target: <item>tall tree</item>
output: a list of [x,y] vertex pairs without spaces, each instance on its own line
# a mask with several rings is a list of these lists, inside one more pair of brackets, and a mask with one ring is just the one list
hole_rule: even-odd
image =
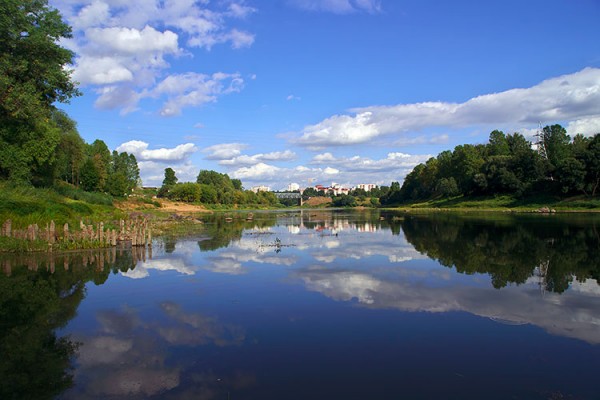
[[58,11],[49,7],[46,0],[1,0],[0,5],[0,177],[31,181],[32,174],[43,169],[44,165],[52,161],[55,149],[60,141],[60,131],[50,116],[56,102],[67,102],[70,98],[79,94],[70,76],[70,71],[67,67],[73,60],[73,53],[58,44],[59,40],[71,37],[71,28],[63,22]]
[[107,189],[107,181],[109,176],[111,165],[111,153],[105,142],[97,138],[91,145],[88,145],[88,155],[92,160],[95,166],[98,176],[98,184],[96,190],[103,191]]
[[172,186],[176,184],[178,180],[176,176],[175,171],[171,168],[169,167],[165,169],[164,174],[164,179],[162,183],[162,186]]

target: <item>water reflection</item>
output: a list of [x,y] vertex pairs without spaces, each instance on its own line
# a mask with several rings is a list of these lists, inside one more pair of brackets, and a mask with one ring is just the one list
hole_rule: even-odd
[[17,256],[0,253],[0,263],[3,272],[0,276],[0,355],[0,372],[2,379],[0,386],[0,399],[21,399],[26,398],[51,399],[73,385],[71,360],[81,343],[69,337],[58,337],[54,331],[65,326],[76,316],[78,307],[85,297],[85,282],[104,283],[110,273],[131,268],[135,263],[136,254],[112,249],[64,254],[28,254]]
[[151,318],[144,319],[135,309],[127,308],[120,310],[102,310],[96,313],[97,326],[92,334],[78,337],[82,344],[77,357],[79,378],[88,383],[79,385],[65,394],[64,398],[71,399],[115,397],[119,398],[140,397],[150,397],[168,392],[177,398],[196,398],[207,399],[214,398],[224,390],[222,379],[226,379],[237,385],[251,382],[250,375],[216,376],[209,371],[197,371],[193,361],[182,355],[177,361],[172,358],[172,348],[191,348],[204,345],[212,345],[220,347],[240,345],[244,340],[245,334],[243,329],[235,325],[223,323],[217,318],[185,310],[177,303],[166,301],[159,304],[160,313]]
[[[551,220],[537,217],[508,215],[489,218],[440,214],[433,215],[359,214],[361,218],[352,213],[310,212],[302,214],[280,215],[275,224],[267,229],[258,230],[247,225],[230,226],[230,232],[235,232],[235,238],[226,247],[208,257],[211,271],[232,274],[243,273],[249,263],[280,265],[296,267],[291,275],[305,283],[306,288],[338,301],[357,300],[359,304],[373,308],[391,308],[413,312],[435,312],[462,311],[504,323],[537,325],[553,334],[580,339],[592,343],[600,343],[600,287],[598,283],[600,268],[600,240],[595,222],[574,217],[556,217]],[[295,246],[281,254],[265,252],[262,244],[272,242],[275,238]],[[433,268],[418,262],[428,257],[451,269]],[[496,288],[505,290],[490,291],[486,279]]]

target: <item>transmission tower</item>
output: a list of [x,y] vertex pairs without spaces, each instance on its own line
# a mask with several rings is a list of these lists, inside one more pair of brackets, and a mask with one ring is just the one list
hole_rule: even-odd
[[541,157],[545,159],[547,159],[547,152],[546,143],[543,130],[541,121],[540,120],[537,132],[535,135],[536,139],[537,139],[535,145],[536,143],[537,150]]

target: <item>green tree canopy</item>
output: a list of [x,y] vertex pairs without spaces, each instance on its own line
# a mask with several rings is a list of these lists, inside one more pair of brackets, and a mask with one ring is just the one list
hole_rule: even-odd
[[58,11],[49,7],[46,0],[3,0],[0,4],[0,177],[32,182],[33,174],[47,174],[47,166],[53,162],[55,149],[60,142],[60,128],[57,121],[51,118],[55,102],[67,102],[71,97],[79,95],[68,68],[73,59],[73,53],[58,44],[58,40],[71,37],[71,28],[63,22]]
[[170,167],[165,169],[164,174],[164,179],[162,183],[162,186],[166,186],[166,187],[175,185],[177,183],[178,179],[176,176],[175,171],[171,168]]

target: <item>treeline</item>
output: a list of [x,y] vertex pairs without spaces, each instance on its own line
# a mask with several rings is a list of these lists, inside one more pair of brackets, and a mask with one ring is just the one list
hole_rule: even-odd
[[280,203],[274,193],[261,191],[255,193],[249,190],[244,190],[240,179],[232,179],[226,174],[210,170],[201,170],[199,173],[195,183],[191,182],[179,183],[174,171],[171,167],[165,170],[165,177],[162,185],[158,192],[158,197],[163,197],[171,200],[216,205],[255,205],[272,206]]
[[135,156],[125,153],[110,152],[104,141],[97,140],[87,145],[77,131],[76,124],[66,113],[56,108],[55,103],[68,103],[70,99],[81,94],[71,79],[69,66],[73,61],[74,53],[58,45],[59,40],[71,38],[71,28],[63,22],[59,12],[47,6],[47,1],[18,0],[4,0],[0,7],[0,180],[32,184],[38,187],[49,187],[61,182],[66,182],[89,191],[105,192],[115,196],[123,196],[138,184],[139,172]]
[[467,144],[458,146],[452,151],[444,151],[434,158],[430,158],[426,163],[417,165],[406,177],[402,186],[397,182],[393,182],[388,193],[380,198],[381,204],[394,204],[411,201],[453,197],[461,195],[468,196],[507,194],[517,197],[532,196],[542,194],[562,196],[581,194],[592,197],[600,194],[600,133],[590,138],[579,134],[571,138],[563,127],[558,124],[542,128],[536,150],[532,147],[532,143],[519,133],[505,135],[502,131],[491,131],[488,144],[471,145]]

